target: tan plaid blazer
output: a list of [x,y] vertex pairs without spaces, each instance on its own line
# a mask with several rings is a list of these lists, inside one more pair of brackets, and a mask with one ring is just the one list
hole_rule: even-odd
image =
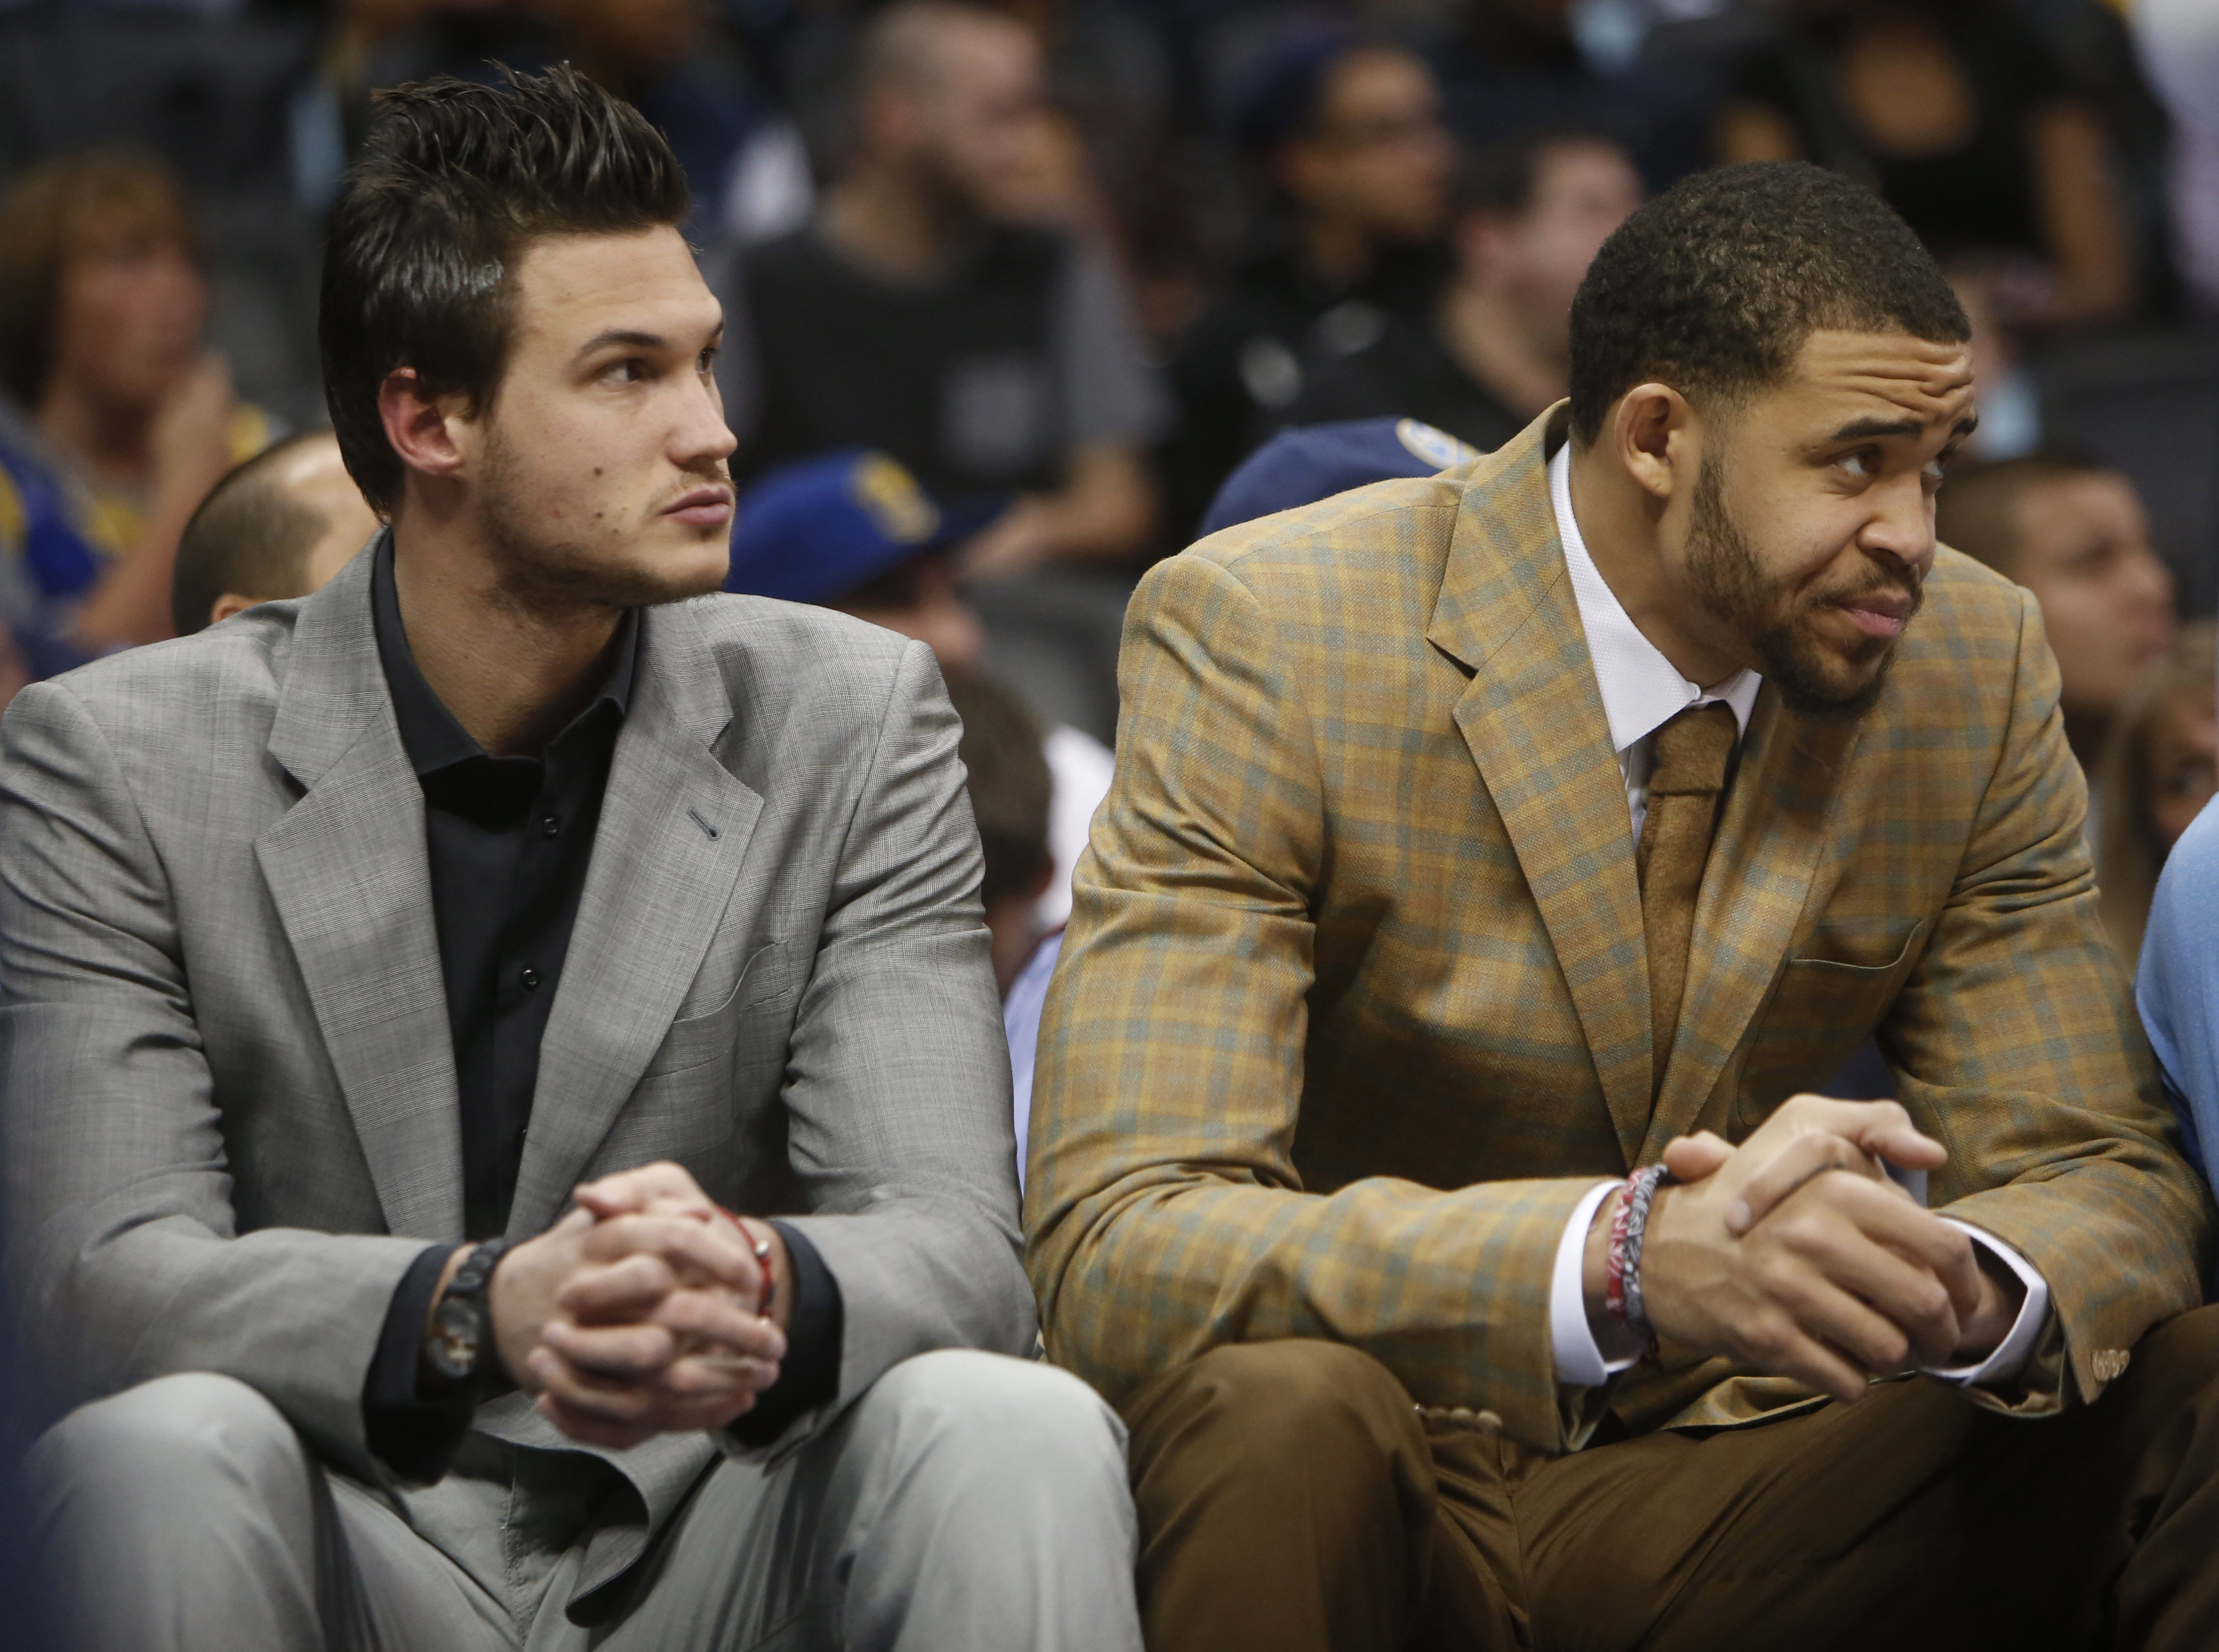
[[1124,630],[1116,777],[1077,872],[1073,916],[1041,1032],[1025,1219],[1049,1353],[1112,1396],[1220,1343],[1290,1337],[1338,1338],[1379,1357],[1422,1405],[1493,1409],[1527,1446],[1577,1446],[1607,1406],[1632,1429],[1741,1421],[1812,1397],[1716,1361],[1674,1360],[1561,1404],[1551,1352],[1547,1292],[1557,1239],[1581,1194],[1698,1127],[1743,1139],[1787,1096],[1819,1085],[1875,1030],[1913,1117],[1951,1151],[1931,1198],[2018,1248],[2051,1283],[2054,1315],[2022,1386],[1980,1403],[2036,1414],[2100,1391],[2147,1327],[2197,1302],[2208,1202],[2177,1152],[2122,976],[2101,935],[2083,823],[2086,789],[2061,732],[2056,673],[2031,597],[1954,552],[1942,551],[1879,705],[1858,724],[1798,717],[1766,687],[1750,725],[1700,896],[1685,1008],[1653,1115],[1646,961],[1626,801],[1550,506],[1544,459],[1563,437],[1560,407],[1499,451],[1430,479],[1384,482],[1217,534],[1149,573]]

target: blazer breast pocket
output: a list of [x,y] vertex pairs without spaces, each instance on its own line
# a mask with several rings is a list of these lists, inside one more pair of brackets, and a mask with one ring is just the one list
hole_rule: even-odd
[[[801,985],[788,966],[783,944],[774,941],[751,954],[725,1002],[701,1015],[674,1021],[642,1076],[643,1083],[724,1059],[737,1059],[753,1054],[784,1059],[786,1015]],[[750,1043],[761,1045],[760,1051],[747,1051],[739,1046]],[[770,1048],[772,1028],[777,1032],[775,1049]]]
[[1737,1109],[1737,1122],[1752,1127],[1789,1095],[1823,1085],[1873,1033],[1916,962],[1929,922],[1924,918],[1898,931],[1851,937],[1813,936],[1813,952],[1788,959],[1756,1028],[1742,1073]]

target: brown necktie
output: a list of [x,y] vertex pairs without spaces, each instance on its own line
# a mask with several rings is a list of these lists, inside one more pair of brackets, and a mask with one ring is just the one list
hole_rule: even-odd
[[1652,1010],[1652,1103],[1661,1091],[1684,997],[1694,910],[1738,725],[1731,705],[1715,701],[1677,713],[1656,733],[1645,818],[1637,849]]

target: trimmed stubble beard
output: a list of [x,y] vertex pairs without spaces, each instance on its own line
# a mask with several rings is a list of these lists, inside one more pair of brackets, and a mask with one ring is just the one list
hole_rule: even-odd
[[[720,589],[721,579],[703,582],[662,574],[651,565],[612,559],[576,538],[538,538],[526,530],[534,489],[517,451],[497,421],[488,419],[480,476],[480,517],[488,548],[503,573],[505,586],[519,603],[533,608],[558,611],[597,607],[616,610],[668,605]],[[698,479],[682,482],[672,497],[700,485]],[[730,481],[724,466],[718,465],[717,480]]]
[[1789,581],[1766,579],[1752,544],[1725,503],[1720,462],[1708,452],[1702,458],[1691,504],[1687,575],[1692,593],[1712,615],[1744,637],[1757,657],[1761,674],[1778,689],[1783,704],[1798,715],[1855,720],[1870,711],[1883,694],[1895,643],[1886,643],[1872,674],[1849,687],[1828,674],[1826,644],[1807,634],[1807,618],[1819,610],[1884,588],[1899,588],[1910,597],[1914,616],[1924,598],[1921,581],[1906,568],[1895,576],[1876,565],[1867,578],[1850,581],[1840,588],[1798,592]]

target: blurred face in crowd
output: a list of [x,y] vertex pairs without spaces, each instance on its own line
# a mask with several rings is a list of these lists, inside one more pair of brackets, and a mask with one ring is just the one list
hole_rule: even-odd
[[1509,295],[1538,328],[1545,328],[1557,347],[1568,351],[1570,308],[1577,289],[1604,241],[1641,204],[1641,178],[1622,151],[1607,142],[1579,140],[1545,147],[1537,160],[1530,199],[1522,213],[1472,212],[1458,228],[1458,258],[1469,277]]
[[1967,345],[1924,342],[1905,335],[1819,331],[1807,338],[1786,382],[1753,393],[1741,407],[1712,407],[1704,418],[1700,472],[1685,507],[1675,498],[1663,527],[1667,574],[1691,599],[1715,650],[1756,667],[1797,711],[1855,714],[1877,698],[1893,646],[1918,607],[1935,551],[1933,503],[1943,466],[1971,432],[1973,384]]
[[2210,686],[2177,692],[2166,705],[2150,729],[2148,767],[2149,794],[2147,803],[2151,827],[2160,847],[2169,851],[2219,789],[2219,705]]
[[2130,482],[2115,473],[2090,471],[2046,480],[2026,487],[2017,503],[2013,554],[2007,573],[2035,594],[2059,667],[2067,710],[2105,717],[2117,706],[2145,666],[2166,650],[2174,622],[2174,581],[2148,543],[2146,515]]
[[1445,220],[1453,148],[1439,117],[1439,96],[1432,74],[1417,57],[1399,49],[1367,47],[1351,52],[1333,65],[1322,89],[1313,132],[1285,146],[1279,171],[1284,188],[1303,208],[1358,226],[1385,241],[1421,241],[1439,233]]
[[1042,149],[1055,140],[1040,49],[1033,33],[1017,23],[985,16],[967,16],[942,20],[935,29],[929,57],[903,88],[889,93],[886,122],[898,146],[911,153],[923,183],[942,195],[949,205],[976,215],[993,217],[1016,211],[1029,200],[1042,162]]
[[532,243],[518,264],[512,350],[498,390],[477,415],[448,414],[453,474],[467,486],[485,538],[513,588],[558,600],[623,607],[672,600],[719,589],[727,569],[734,496],[724,463],[737,443],[726,427],[711,368],[722,331],[721,310],[674,227],[631,233],[554,237]]
[[208,306],[208,289],[197,262],[174,227],[149,214],[125,210],[104,214],[86,224],[77,237],[60,279],[54,323],[54,350],[47,393],[64,382],[93,403],[122,413],[150,413],[194,367]]
[[985,649],[985,634],[978,617],[961,599],[951,554],[935,553],[913,559],[832,606],[855,617],[923,643],[931,649],[943,671],[976,666]]

